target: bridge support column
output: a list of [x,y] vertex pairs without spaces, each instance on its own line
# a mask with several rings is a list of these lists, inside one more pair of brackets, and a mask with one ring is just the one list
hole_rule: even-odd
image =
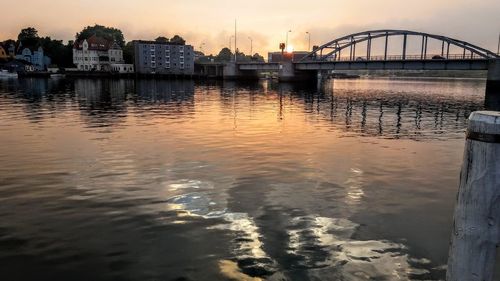
[[489,61],[488,67],[488,71],[486,88],[485,103],[485,107],[490,110],[500,111],[500,59],[493,59]]
[[255,80],[259,79],[258,72],[253,70],[247,70],[243,71],[239,69],[238,64],[234,62],[230,62],[226,64],[225,64],[223,68],[223,79],[228,80]]
[[309,81],[313,82],[317,81],[318,73],[318,72],[314,70],[308,71],[297,71],[295,68],[294,64],[291,62],[281,62],[280,67],[278,75],[279,81],[284,82],[302,82]]

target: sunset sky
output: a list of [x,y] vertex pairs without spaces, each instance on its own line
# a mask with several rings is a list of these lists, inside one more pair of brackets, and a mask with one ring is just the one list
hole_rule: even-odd
[[37,28],[40,35],[66,40],[73,39],[76,32],[88,25],[99,24],[116,27],[123,31],[127,41],[138,39],[153,39],[160,35],[170,37],[178,33],[197,49],[204,43],[203,50],[208,53],[217,51],[229,44],[229,39],[234,31],[234,19],[238,19],[238,49],[249,54],[250,44],[249,36],[253,38],[254,51],[265,54],[269,51],[278,49],[279,42],[284,42],[287,30],[291,30],[290,43],[298,50],[307,49],[307,30],[312,34],[312,45],[321,44],[340,36],[354,32],[372,29],[408,29],[444,35],[464,40],[496,52],[500,27],[500,0],[418,0],[343,0],[289,1],[279,0],[135,0],[30,0],[14,1],[0,0],[0,5],[10,12],[3,13],[0,28],[0,40],[16,38],[21,28],[31,26]]

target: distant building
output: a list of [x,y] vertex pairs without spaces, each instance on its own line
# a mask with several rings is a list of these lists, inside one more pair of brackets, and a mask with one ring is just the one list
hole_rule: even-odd
[[8,54],[11,58],[15,58],[16,48],[14,43],[10,43],[6,48],[6,50]]
[[279,52],[269,52],[268,55],[268,62],[273,62],[292,61],[297,61],[303,58],[308,54],[311,52],[303,51],[294,51],[293,53],[283,52],[285,53]]
[[190,75],[194,74],[194,64],[195,54],[192,45],[182,45],[165,42],[147,41],[138,40],[134,41],[135,65],[136,72],[142,74],[161,74],[186,75]]
[[0,60],[4,61],[8,59],[9,57],[9,56],[6,50],[3,45],[0,44]]
[[23,60],[12,60],[8,62],[4,64],[3,64],[1,68],[8,70],[10,72],[17,72],[34,71],[35,69],[32,64]]
[[51,59],[44,55],[44,49],[40,46],[28,47],[24,47],[21,43],[18,47],[17,53],[15,56],[16,59],[21,60],[27,62],[31,64],[35,70],[41,71],[46,70],[47,66],[51,64]]
[[79,71],[106,71],[113,72],[130,73],[134,72],[133,64],[125,64],[123,57],[123,52],[120,46],[114,41],[108,40],[104,38],[94,35],[86,39],[76,41],[73,46],[73,62]]

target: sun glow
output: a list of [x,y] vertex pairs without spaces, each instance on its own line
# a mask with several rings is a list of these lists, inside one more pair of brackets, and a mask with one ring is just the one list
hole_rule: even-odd
[[288,53],[292,53],[294,50],[294,46],[292,45],[288,45],[286,49],[287,54]]

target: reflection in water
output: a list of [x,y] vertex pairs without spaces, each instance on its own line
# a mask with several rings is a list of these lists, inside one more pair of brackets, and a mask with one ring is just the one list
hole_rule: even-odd
[[298,217],[293,219],[289,230],[290,242],[290,254],[300,257],[302,266],[316,269],[310,271],[310,279],[351,280],[401,280],[416,279],[420,280],[427,279],[428,270],[418,268],[427,266],[428,260],[414,260],[409,258],[403,245],[386,241],[361,241],[353,240],[352,237],[359,225],[345,219],[337,219],[309,216],[307,217]]
[[345,183],[345,184],[349,189],[346,200],[347,203],[352,205],[357,204],[359,204],[364,194],[363,189],[363,171],[359,169],[353,168],[351,168],[350,173],[351,171],[351,175]]
[[227,280],[438,280],[443,278],[455,190],[468,114],[483,105],[484,80],[373,80],[335,81],[318,88],[269,82],[244,84],[232,82],[197,84],[192,81],[174,81],[162,80],[21,79],[0,81],[0,163],[0,209],[0,272],[14,280]]

